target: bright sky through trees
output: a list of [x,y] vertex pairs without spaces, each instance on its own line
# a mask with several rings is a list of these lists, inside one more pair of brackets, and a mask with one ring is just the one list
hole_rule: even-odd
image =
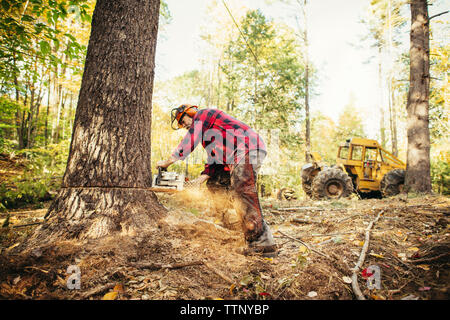
[[[319,70],[319,81],[320,95],[313,97],[311,104],[312,111],[320,110],[337,121],[340,110],[350,101],[350,96],[353,92],[356,99],[355,103],[368,110],[372,109],[376,111],[376,93],[377,84],[376,65],[363,64],[371,54],[366,51],[357,49],[350,44],[358,44],[362,26],[357,21],[364,12],[367,2],[359,0],[348,0],[344,2],[329,0],[321,1],[312,1],[308,8],[309,21],[310,56],[312,61]],[[182,1],[178,0],[167,0],[173,19],[171,24],[167,27],[164,38],[159,40],[158,47],[156,78],[163,80],[181,74],[186,71],[194,69],[198,66],[198,60],[201,54],[198,50],[199,33],[206,7],[207,1],[203,0]],[[267,15],[279,19],[284,16],[284,21],[289,14],[285,6],[273,5],[269,8],[262,0],[257,1],[247,1],[249,6],[253,8],[260,8]]]
[[[376,49],[369,49],[367,44],[361,46],[361,40],[367,31],[359,21],[366,15],[369,1],[359,0],[347,0],[343,1],[329,0],[315,0],[308,3],[308,29],[310,45],[310,59],[318,71],[317,95],[312,97],[311,104],[312,113],[319,110],[336,121],[342,109],[352,101],[357,108],[363,112],[364,123],[369,134],[375,135],[378,129],[379,97]],[[201,53],[199,49],[200,33],[200,27],[205,25],[204,19],[208,0],[167,0],[173,18],[171,24],[167,26],[163,36],[159,40],[157,48],[156,67],[156,80],[166,80],[172,77],[197,68]],[[295,22],[290,12],[285,5],[278,3],[268,6],[264,0],[244,0],[245,5],[253,9],[260,8],[266,16],[296,26]],[[404,37],[407,44],[409,37],[408,29],[405,29]],[[439,6],[430,9],[430,14]],[[225,15],[232,24],[230,16]],[[405,74],[405,80],[409,75]]]

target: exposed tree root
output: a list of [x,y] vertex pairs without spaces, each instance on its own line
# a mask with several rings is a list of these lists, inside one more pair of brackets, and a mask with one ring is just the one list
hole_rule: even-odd
[[44,244],[62,240],[79,239],[98,239],[115,233],[133,236],[155,226],[155,222],[167,212],[152,191],[138,188],[99,188],[62,188],[56,199],[51,205],[45,217],[45,221],[26,242],[27,247],[38,247]]

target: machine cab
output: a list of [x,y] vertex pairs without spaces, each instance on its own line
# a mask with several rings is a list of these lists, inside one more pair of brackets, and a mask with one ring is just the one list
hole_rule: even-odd
[[360,138],[354,138],[350,139],[347,139],[345,144],[339,147],[338,151],[337,164],[351,176],[354,183],[362,191],[378,190],[379,186],[379,182],[384,175],[389,171],[396,168],[403,168],[405,167],[404,163],[399,160],[380,146],[376,140]]

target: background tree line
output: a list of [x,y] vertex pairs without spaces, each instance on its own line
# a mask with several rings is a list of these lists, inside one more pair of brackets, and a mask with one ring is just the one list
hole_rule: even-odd
[[[220,1],[211,1],[201,37],[202,62],[200,68],[155,84],[153,104],[152,158],[155,162],[169,153],[180,139],[181,133],[173,133],[169,125],[169,110],[184,101],[201,106],[221,108],[264,133],[266,142],[270,142],[272,129],[279,129],[280,149],[276,175],[261,175],[270,193],[284,186],[292,187],[301,193],[300,172],[309,139],[312,151],[317,151],[330,163],[334,162],[338,144],[351,136],[368,137],[363,124],[365,120],[351,96],[337,123],[311,106],[310,113],[308,97],[320,94],[315,67],[308,60],[308,41],[305,20],[307,16],[307,1],[283,1],[291,5],[298,21],[297,29],[264,15],[261,11],[248,9],[239,1],[227,1],[234,22]],[[90,20],[96,1],[78,0],[69,1],[17,0],[2,0],[0,23],[0,152],[9,157],[19,155],[27,167],[24,175],[3,179],[0,191],[3,206],[11,206],[15,199],[28,196],[33,201],[57,186],[51,178],[61,176],[65,167],[90,29]],[[378,64],[380,97],[379,108],[380,117],[379,133],[374,138],[405,160],[406,154],[406,104],[409,85],[408,79],[409,55],[407,44],[400,35],[408,30],[409,13],[408,2],[399,0],[372,0],[362,26],[368,31],[364,43],[373,47],[374,57],[368,62]],[[448,91],[448,63],[449,43],[444,40],[448,24],[436,17],[431,26],[430,65],[430,130],[433,187],[435,191],[448,194],[449,155],[448,136],[448,107],[445,103],[445,95]],[[201,150],[196,150],[184,164],[178,164],[176,170],[186,170],[193,177],[202,170],[201,162],[204,156]],[[170,8],[162,1],[160,13],[160,34],[164,35],[164,25],[170,23]],[[10,188],[11,180],[16,187]],[[274,5],[281,1],[271,1]]]

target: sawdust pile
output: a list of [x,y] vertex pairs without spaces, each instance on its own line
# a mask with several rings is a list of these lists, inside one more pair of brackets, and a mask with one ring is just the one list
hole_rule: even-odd
[[[14,245],[22,240],[35,226],[1,229],[0,282],[0,298],[5,299],[256,299],[355,299],[348,279],[360,253],[364,238],[364,230],[381,210],[382,216],[372,230],[369,248],[363,269],[375,264],[381,268],[381,289],[368,289],[364,277],[359,274],[359,285],[367,299],[449,299],[449,232],[447,223],[450,205],[448,198],[434,196],[410,199],[406,202],[398,199],[378,200],[343,200],[331,202],[298,201],[294,202],[266,200],[263,205],[265,217],[272,229],[280,250],[277,258],[265,258],[258,256],[244,256],[239,251],[244,247],[243,232],[226,228],[207,197],[186,193],[182,195],[159,195],[160,201],[170,210],[154,229],[132,238],[113,236],[98,241],[76,242],[63,242],[51,247],[36,248],[25,255],[12,255]],[[80,268],[81,289],[68,290],[67,283],[70,276],[66,270],[71,264]],[[16,218],[25,215],[10,213]]]

